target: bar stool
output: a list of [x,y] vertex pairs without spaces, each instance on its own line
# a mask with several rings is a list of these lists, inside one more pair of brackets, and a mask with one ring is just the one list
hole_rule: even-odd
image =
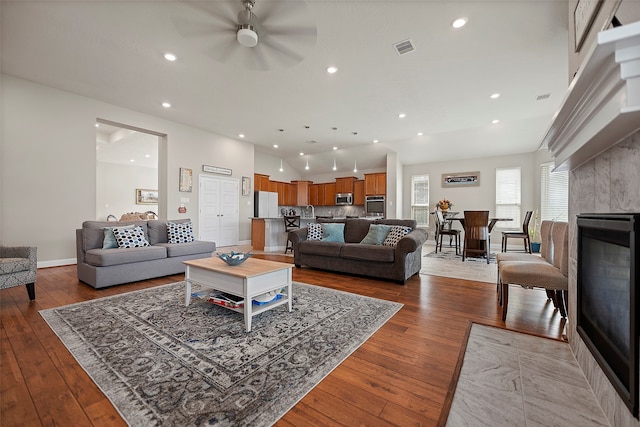
[[289,249],[293,252],[293,245],[291,241],[288,236],[289,231],[293,231],[300,228],[300,216],[298,215],[292,216],[284,216],[285,231],[287,238],[285,251],[285,255]]

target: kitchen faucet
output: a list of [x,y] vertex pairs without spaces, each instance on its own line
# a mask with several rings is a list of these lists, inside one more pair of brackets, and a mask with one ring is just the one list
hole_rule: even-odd
[[315,218],[315,214],[314,207],[313,205],[308,205],[305,207],[309,208],[310,206],[311,210],[311,217],[314,218]]

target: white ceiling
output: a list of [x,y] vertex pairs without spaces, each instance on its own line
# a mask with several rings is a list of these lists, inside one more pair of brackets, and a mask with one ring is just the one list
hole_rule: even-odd
[[[2,72],[234,138],[242,132],[257,149],[283,158],[303,175],[307,152],[312,174],[320,173],[318,164],[329,172],[335,155],[340,170],[351,170],[355,158],[360,169],[384,168],[387,151],[397,152],[401,163],[410,164],[536,151],[568,85],[568,5],[564,0],[438,0],[308,0],[257,0],[254,11],[265,27],[260,43],[254,50],[236,44],[230,23],[242,6],[241,0],[192,2],[158,1],[1,1]],[[416,50],[400,57],[392,44],[410,38]],[[453,30],[450,22],[461,16],[469,18],[467,26]],[[274,46],[284,46],[292,55],[277,55]],[[163,58],[165,51],[178,55],[173,63]],[[325,70],[331,64],[340,70],[331,76]],[[169,110],[161,106],[163,100],[173,104]],[[536,97],[550,93],[550,98],[538,101]],[[489,97],[496,92],[502,95],[494,101]]]

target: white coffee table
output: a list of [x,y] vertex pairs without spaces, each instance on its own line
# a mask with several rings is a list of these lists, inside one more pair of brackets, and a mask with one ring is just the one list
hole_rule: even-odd
[[[251,329],[251,320],[253,316],[281,305],[288,304],[289,313],[292,311],[292,264],[252,258],[237,266],[230,266],[220,259],[214,257],[187,261],[183,261],[186,266],[185,276],[186,286],[185,305],[189,306],[191,298],[191,283],[197,283],[206,288],[221,291],[242,297],[245,303],[243,308],[224,307],[244,314],[245,326],[248,333]],[[256,296],[272,291],[278,290],[286,288],[286,297],[258,306],[252,306],[252,299]]]

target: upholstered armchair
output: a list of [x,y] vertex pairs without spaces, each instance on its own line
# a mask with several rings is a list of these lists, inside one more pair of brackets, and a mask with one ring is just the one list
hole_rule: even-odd
[[0,289],[23,285],[26,285],[27,290],[30,300],[35,300],[35,284],[37,272],[37,247],[10,247],[0,246]]

